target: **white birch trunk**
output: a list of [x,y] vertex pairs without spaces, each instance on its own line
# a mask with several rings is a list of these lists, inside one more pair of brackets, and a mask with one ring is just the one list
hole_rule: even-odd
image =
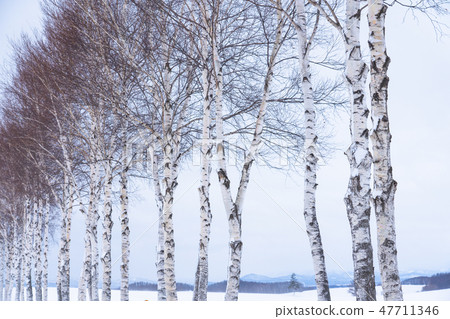
[[164,244],[163,211],[163,205],[164,199],[161,190],[159,175],[159,162],[158,157],[156,153],[156,144],[153,138],[151,152],[152,150],[152,174],[153,184],[155,195],[155,199],[158,210],[159,217],[158,228],[157,253],[156,269],[157,273],[157,281],[158,301],[166,301],[166,293],[164,275]]
[[33,212],[32,212],[30,200],[26,200],[26,232],[25,237],[26,235],[25,250],[25,266],[24,273],[27,291],[27,301],[33,301],[32,277],[32,247],[33,237],[32,220]]
[[[25,301],[25,285],[24,287],[25,279],[25,252],[22,253],[21,274],[22,273],[20,285],[20,301]],[[25,232],[23,232],[22,245],[23,249],[25,246],[24,244],[25,238]],[[23,224],[26,225],[26,223]],[[26,251],[25,250],[25,249],[22,250]]]
[[43,301],[47,301],[48,299],[48,262],[49,240],[49,224],[50,208],[50,204],[48,199],[46,203],[44,211],[44,233],[43,246],[44,244],[43,252],[43,256],[42,279],[42,284],[43,298],[42,296]]
[[89,181],[89,202],[87,211],[85,214],[85,234],[84,241],[85,247],[84,252],[84,256],[78,288],[78,301],[86,301],[87,297],[85,292],[88,288],[90,300],[92,300],[92,270],[93,240],[92,230],[94,219],[94,215],[97,210],[98,205],[97,198],[98,191],[97,187],[99,183],[99,164],[96,155],[97,151],[96,148],[98,143],[97,140],[99,135],[97,121],[95,116],[91,116],[91,128],[89,141],[90,145],[90,161],[89,166],[90,170]]
[[59,143],[63,152],[64,164],[64,176],[63,203],[61,218],[61,235],[58,259],[57,290],[58,301],[70,301],[70,252],[71,220],[73,209],[75,188],[72,172],[72,162],[67,149],[66,146],[68,142],[68,138],[62,134],[63,130],[57,118],[60,134],[60,139]]
[[[216,40],[214,37],[212,47],[214,68],[216,85],[215,84],[216,94],[215,98],[216,112],[216,124],[217,148],[218,164],[219,168],[217,172],[229,226],[229,258],[227,277],[227,284],[225,298],[226,301],[237,301],[239,288],[242,252],[241,229],[241,213],[235,203],[231,194],[230,183],[227,173],[224,144],[223,115],[223,73],[222,66],[218,52]],[[251,167],[247,165],[248,170]]]
[[160,214],[158,225],[158,233],[157,256],[157,260],[156,264],[157,270],[157,281],[158,301],[166,301],[167,299],[165,279],[164,272],[164,264],[165,264],[164,260],[165,256],[164,251],[164,230],[163,215],[162,204],[161,207],[158,211]]
[[97,228],[100,217],[97,204],[100,200],[100,182],[99,182],[96,189],[97,191],[95,199],[95,204],[92,208],[91,223],[90,227],[91,231],[90,233],[91,253],[91,268],[90,281],[88,281],[88,285],[90,300],[95,301],[99,301],[99,293],[98,289],[99,275],[99,260],[98,237],[98,232]]
[[65,276],[63,290],[64,291],[63,296],[63,301],[69,301],[70,299],[70,254],[71,232],[71,219],[73,211],[74,199],[74,185],[71,183],[69,183],[68,194],[69,195],[68,199],[68,203],[67,222],[66,243],[64,259],[64,264]]
[[[98,203],[100,203],[102,193],[101,190],[102,183],[100,173],[100,159],[104,157],[101,151],[103,144],[101,138],[103,133],[102,128],[102,121],[100,120],[94,114],[93,121],[93,131],[91,143],[95,149],[95,151],[92,156],[95,164],[95,169],[97,186],[94,189],[94,195],[93,205],[91,208],[91,219],[90,230],[91,239],[90,237],[91,247],[91,269],[90,280],[88,285],[90,300],[95,301],[99,301],[100,299],[98,286],[100,273],[99,266],[100,262],[98,236],[98,222],[100,218]],[[105,185],[108,182],[105,176]]]
[[92,177],[91,174],[90,191],[90,201],[88,211],[85,217],[85,225],[86,227],[84,241],[85,247],[84,252],[84,256],[80,278],[79,282],[78,293],[78,301],[86,301],[87,298],[86,293],[88,282],[90,283],[91,279],[91,259],[92,255],[91,240],[91,224],[92,216],[91,218],[93,201]]
[[[272,79],[275,60],[281,43],[282,29],[283,25],[282,21],[281,10],[277,10],[277,28],[275,41],[271,51],[268,68],[265,79],[261,103],[255,125],[255,129],[253,138],[241,172],[241,177],[236,198],[234,201],[230,189],[230,181],[227,174],[224,145],[223,114],[223,75],[222,67],[217,47],[216,36],[213,37],[212,46],[213,60],[216,84],[216,133],[217,137],[218,175],[220,185],[225,208],[228,217],[229,231],[229,260],[226,292],[225,297],[225,301],[237,301],[238,297],[241,267],[242,249],[243,244],[241,237],[242,233],[241,222],[243,204],[249,181],[251,167],[255,159],[256,153],[260,144],[264,125],[264,120],[267,108],[267,102],[270,92],[270,84]],[[277,1],[278,8],[281,8],[281,1]]]
[[13,248],[11,242],[12,240],[11,235],[15,236],[9,232],[9,235],[5,229],[3,236],[6,238],[5,245],[5,253],[6,251],[5,258],[5,275],[4,300],[7,301],[11,301],[11,291],[13,283],[12,280],[12,274]]
[[35,232],[34,239],[34,247],[35,269],[35,287],[36,301],[42,301],[42,248],[42,210],[43,208],[41,200],[38,200],[37,210],[35,210],[34,223],[34,228]]
[[15,276],[15,242],[14,238],[16,237],[15,232],[18,230],[14,227],[12,227],[10,235],[9,233],[8,248],[7,270],[8,289],[5,288],[7,301],[11,301],[12,299],[12,291],[14,286]]
[[103,232],[102,259],[101,257],[103,273],[102,296],[102,301],[111,301],[111,271],[112,266],[111,255],[111,239],[113,223],[112,218],[112,184],[113,180],[112,171],[112,159],[107,159],[105,170],[104,204],[103,218]]
[[[164,240],[164,277],[166,289],[166,297],[168,301],[176,301],[177,297],[175,273],[175,258],[174,260],[175,247],[173,221],[173,195],[176,182],[172,178],[172,165],[173,149],[171,143],[171,137],[167,136],[166,135],[164,145],[164,176],[163,180],[164,192],[163,196],[164,200],[163,205],[163,218]],[[169,112],[166,111],[166,117]]]
[[[67,208],[68,202],[67,204],[66,197],[67,193],[66,190],[67,186],[64,186],[64,203],[61,211],[60,232],[60,238],[58,256],[58,261],[57,284],[57,297],[58,301],[64,301],[64,285],[65,281],[64,280],[65,276],[64,265],[66,244],[67,232]],[[64,176],[65,181],[66,183],[68,179],[65,173]]]
[[21,285],[22,273],[21,269],[22,259],[22,243],[23,233],[20,233],[19,229],[20,229],[18,222],[19,218],[15,218],[14,223],[15,230],[14,235],[14,270],[15,286],[16,288],[14,297],[15,301],[20,301]]
[[127,122],[124,127],[122,138],[123,138],[122,145],[122,168],[120,181],[121,187],[120,201],[121,207],[121,214],[120,218],[121,222],[121,257],[122,261],[120,269],[121,273],[121,301],[129,301],[129,266],[130,246],[129,233],[130,235],[128,209],[128,158],[127,156],[128,152],[127,131],[128,127]]
[[[56,283],[57,299],[58,301],[62,301],[61,287],[61,282],[62,278],[61,274],[62,260],[63,259],[62,252],[62,242],[63,244],[62,237],[62,232],[61,234],[61,238],[59,244],[57,260],[57,266]],[[60,232],[65,231],[65,219],[63,216],[65,209],[61,209],[61,221]]]
[[219,168],[217,172],[226,213],[228,218],[229,230],[229,259],[227,275],[227,284],[225,298],[226,301],[237,301],[239,289],[242,251],[240,211],[234,202],[231,194],[230,183],[227,173],[224,145],[223,116],[223,78],[222,67],[215,39],[213,39],[213,56],[215,76],[216,86],[215,85],[216,93],[215,99],[216,111],[216,122],[217,148],[218,164]]
[[[107,154],[104,163],[105,178],[104,191],[103,223],[102,246],[102,258],[101,258],[103,274],[102,287],[102,301],[111,301],[111,286],[112,264],[112,250],[111,246],[113,222],[112,219],[113,210],[112,205],[112,194],[113,172],[113,154],[116,143],[116,135],[112,134],[108,143],[104,142],[107,146],[106,152]],[[102,130],[101,124],[104,122],[99,122],[99,137]],[[100,145],[98,149],[101,149]]]
[[387,7],[382,0],[368,0],[369,46],[371,57],[371,79],[370,86],[373,128],[371,134],[374,162],[374,176],[373,199],[377,223],[378,253],[384,299],[388,301],[394,301],[403,300],[402,288],[398,269],[394,211],[394,199],[397,183],[393,178],[390,150],[391,137],[387,105],[389,80],[387,72],[390,61],[386,51],[385,26],[385,18]]
[[[5,257],[5,246],[4,239],[2,238],[0,238],[0,301],[4,301],[4,279],[5,265],[4,261]],[[2,237],[1,234],[0,237]]]
[[344,199],[346,205],[348,218],[351,230],[352,242],[352,250],[354,269],[355,293],[357,301],[369,301],[376,300],[375,281],[373,263],[373,252],[371,243],[370,224],[370,185],[372,160],[369,148],[367,121],[369,112],[365,100],[365,86],[368,72],[368,68],[362,59],[360,39],[360,0],[347,0],[346,7],[346,25],[344,33],[346,56],[346,78],[349,86],[352,105],[352,112],[350,129],[351,133],[352,143],[346,152],[350,165],[351,172],[347,192]]
[[60,260],[58,296],[58,300],[63,301],[70,301],[70,245],[71,223],[71,217],[73,210],[73,200],[74,194],[72,182],[65,172],[64,201],[64,209],[62,214],[61,231],[61,235],[59,256]]
[[173,160],[174,156],[172,124],[172,115],[173,107],[172,107],[170,83],[171,77],[171,72],[169,58],[170,54],[167,41],[163,41],[164,51],[167,54],[163,72],[164,76],[164,83],[165,99],[163,107],[163,116],[164,120],[163,125],[164,136],[163,141],[163,187],[164,191],[163,196],[163,219],[164,241],[164,276],[166,291],[166,297],[168,301],[176,301],[177,297],[175,273],[175,247],[173,221],[173,208],[172,210],[174,191],[176,187],[176,182],[173,178]]
[[[198,262],[195,280],[193,299],[195,301],[207,301],[208,274],[208,249],[210,238],[210,232],[212,216],[209,195],[211,167],[210,160],[212,152],[212,144],[210,140],[211,110],[211,104],[213,96],[211,91],[212,87],[208,74],[208,50],[206,38],[206,33],[201,41],[202,49],[202,61],[204,64],[202,74],[203,98],[203,123],[201,149],[201,184],[199,188],[200,202],[200,236]],[[204,24],[206,28],[206,23],[209,19],[209,14],[205,14]]]
[[325,258],[321,238],[319,226],[316,213],[316,179],[318,156],[317,148],[316,119],[316,113],[314,104],[309,55],[310,51],[310,44],[315,34],[311,35],[311,39],[308,42],[305,5],[304,0],[296,0],[297,18],[298,23],[296,27],[298,41],[299,59],[302,91],[304,96],[305,136],[305,165],[304,188],[304,215],[308,237],[310,243],[316,282],[318,301],[330,301],[330,294],[325,262]]

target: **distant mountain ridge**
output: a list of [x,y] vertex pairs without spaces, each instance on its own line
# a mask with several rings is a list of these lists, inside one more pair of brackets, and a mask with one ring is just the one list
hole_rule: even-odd
[[430,276],[422,276],[410,278],[402,281],[402,284],[409,284],[424,285],[423,291],[427,291],[445,289],[450,288],[450,273],[440,273]]
[[[144,282],[140,281],[141,282],[134,282],[129,285],[129,290],[132,291],[157,291],[157,284],[155,283]],[[193,285],[177,282],[177,291],[193,291],[194,287]]]
[[[262,283],[264,282],[247,281],[241,280],[239,287],[239,292],[244,293],[280,294],[292,292],[299,292],[311,289],[311,287],[304,287],[300,282],[296,288],[291,288],[291,283],[288,281],[280,282]],[[157,284],[153,283],[143,282],[134,282],[129,285],[129,291],[137,290],[142,291],[157,291]],[[226,290],[227,282],[225,281],[214,283],[210,283],[208,286],[208,292],[225,292]],[[194,287],[193,285],[177,282],[177,291],[193,291]]]
[[[311,289],[311,287],[304,287],[303,284],[299,283],[298,288],[292,289],[290,285],[290,281],[278,282],[260,282],[240,280],[239,291],[241,293],[247,293],[270,294],[282,294],[292,292],[300,292]],[[216,283],[208,284],[208,292],[225,292],[227,283],[226,281]]]
[[[285,276],[273,277],[251,273],[240,278],[244,281],[255,282],[268,283],[285,282],[290,280],[290,274]],[[330,286],[335,287],[349,286],[353,279],[353,273],[329,273],[328,278]],[[405,272],[400,274],[401,280],[406,280],[412,278],[424,276],[425,277],[432,276],[435,272],[418,271],[412,272]],[[315,281],[314,275],[306,275],[296,274],[296,279],[306,287],[316,286]],[[375,273],[375,279],[377,284],[381,283],[381,279],[378,273]]]
[[[277,277],[272,277],[256,274],[248,274],[240,278],[240,283],[239,292],[244,293],[258,293],[281,294],[291,292],[289,288],[292,275],[281,276]],[[427,290],[442,289],[441,286],[445,285],[441,282],[450,282],[450,278],[449,274],[445,274],[445,278],[441,276],[435,275],[430,277],[424,276],[422,272],[409,272],[401,275],[403,284],[416,284],[427,285]],[[352,274],[340,273],[342,274],[330,273],[328,276],[330,284],[330,288],[345,287],[350,287],[353,279]],[[300,275],[296,274],[296,279],[300,284],[297,290],[299,292],[307,290],[315,289],[315,280],[313,275]],[[129,290],[142,290],[153,291],[157,290],[157,284],[153,282],[138,281],[130,283]],[[227,283],[225,280],[218,282],[209,282],[208,289],[209,292],[225,292]],[[177,282],[177,290],[182,291],[192,291],[194,285]],[[432,278],[436,278],[432,286],[430,283]],[[376,278],[378,284],[380,279]]]
[[[241,280],[251,282],[269,283],[286,282],[290,281],[291,275],[282,276],[278,277],[270,277],[262,275],[254,274],[249,274],[242,277]],[[329,274],[328,277],[330,286],[336,287],[349,286],[353,278],[345,273],[343,274]],[[316,285],[314,275],[306,275],[296,274],[296,279],[306,287],[311,287]]]
[[[241,277],[241,280],[248,282],[269,283],[289,282],[291,274],[287,274],[283,276],[271,277],[269,276],[252,273]],[[341,272],[343,273],[329,273],[328,276],[329,282],[331,287],[340,287],[349,286],[352,280],[352,272],[347,273]],[[408,272],[402,272],[400,275],[402,282],[411,278],[424,277],[430,277],[438,273],[445,273],[450,271],[412,271]],[[296,279],[306,287],[311,287],[315,286],[315,282],[314,275],[306,275],[296,274]],[[130,283],[143,282],[150,284],[156,284],[156,281],[144,278],[145,277],[130,277]],[[113,289],[120,289],[120,280],[113,280],[112,285]],[[78,287],[78,280],[71,280],[70,286],[75,288]],[[376,272],[376,283],[380,284],[381,280],[378,274]],[[49,282],[49,286],[55,286],[55,282]],[[187,285],[193,285],[188,280]],[[210,284],[219,283],[215,281],[214,282],[210,282]],[[99,287],[101,286],[101,282],[99,280]]]

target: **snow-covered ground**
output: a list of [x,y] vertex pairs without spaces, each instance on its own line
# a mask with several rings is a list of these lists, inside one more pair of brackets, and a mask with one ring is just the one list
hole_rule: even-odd
[[[312,290],[299,293],[275,294],[239,293],[239,300],[244,301],[313,301],[317,300],[316,291]],[[422,292],[422,285],[403,285],[404,301],[450,301],[450,289]],[[135,301],[155,301],[157,298],[157,292],[153,291],[130,291],[130,300]],[[333,301],[352,301],[356,299],[348,292],[348,288],[331,288],[331,296]],[[224,298],[224,293],[208,293],[208,300],[213,301],[222,301]],[[192,300],[192,291],[186,292],[178,292],[178,298],[182,301],[188,301]],[[49,300],[57,300],[56,288],[52,287],[49,290]],[[112,297],[113,301],[120,301],[120,290],[112,290]],[[71,288],[71,300],[77,300],[78,288]],[[377,287],[377,300],[383,300],[381,293],[381,287]]]

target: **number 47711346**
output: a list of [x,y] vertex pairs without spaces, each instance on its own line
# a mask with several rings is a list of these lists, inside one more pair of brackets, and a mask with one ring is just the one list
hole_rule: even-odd
[[435,315],[435,316],[439,314],[439,311],[438,306],[425,306],[405,305],[403,306],[382,306],[379,311],[382,315],[410,315],[414,316],[415,315],[419,316],[424,315]]

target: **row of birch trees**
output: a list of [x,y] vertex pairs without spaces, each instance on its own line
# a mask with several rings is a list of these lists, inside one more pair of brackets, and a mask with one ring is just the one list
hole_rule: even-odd
[[[121,300],[129,300],[130,218],[128,211],[129,185],[134,178],[144,178],[151,184],[159,218],[155,262],[158,292],[158,300],[177,300],[173,208],[180,170],[188,166],[196,150],[200,155],[199,215],[200,221],[199,248],[193,300],[207,300],[209,244],[213,212],[210,201],[210,184],[219,183],[228,222],[229,254],[225,300],[238,300],[241,265],[243,255],[242,222],[252,166],[261,161],[273,167],[281,167],[274,159],[281,152],[287,152],[289,170],[301,167],[304,173],[304,216],[310,243],[319,300],[331,300],[316,208],[317,173],[320,159],[328,152],[325,120],[329,114],[341,108],[351,108],[351,144],[347,151],[351,173],[345,198],[353,245],[354,279],[357,300],[375,300],[374,262],[370,230],[371,202],[374,208],[377,225],[378,255],[385,300],[402,300],[402,293],[398,271],[394,216],[394,197],[396,186],[391,167],[389,122],[387,103],[389,57],[386,52],[385,29],[386,4],[381,0],[318,1],[308,0],[47,0],[43,2],[43,31],[36,37],[24,36],[15,43],[11,71],[3,86],[1,130],[0,229],[0,298],[11,301],[14,286],[15,300],[47,300],[49,235],[57,233],[58,253],[56,284],[58,300],[70,300],[71,279],[78,276],[78,300],[111,300],[113,207],[117,203],[121,231],[120,252]],[[82,269],[70,269],[72,215],[80,213],[85,221]],[[362,13],[367,11],[369,34],[369,59],[363,56],[360,27]],[[231,180],[228,158],[232,152],[238,160],[239,180]],[[365,88],[370,74],[370,92]],[[373,125],[369,131],[369,114]],[[365,101],[370,95],[370,107]]]

